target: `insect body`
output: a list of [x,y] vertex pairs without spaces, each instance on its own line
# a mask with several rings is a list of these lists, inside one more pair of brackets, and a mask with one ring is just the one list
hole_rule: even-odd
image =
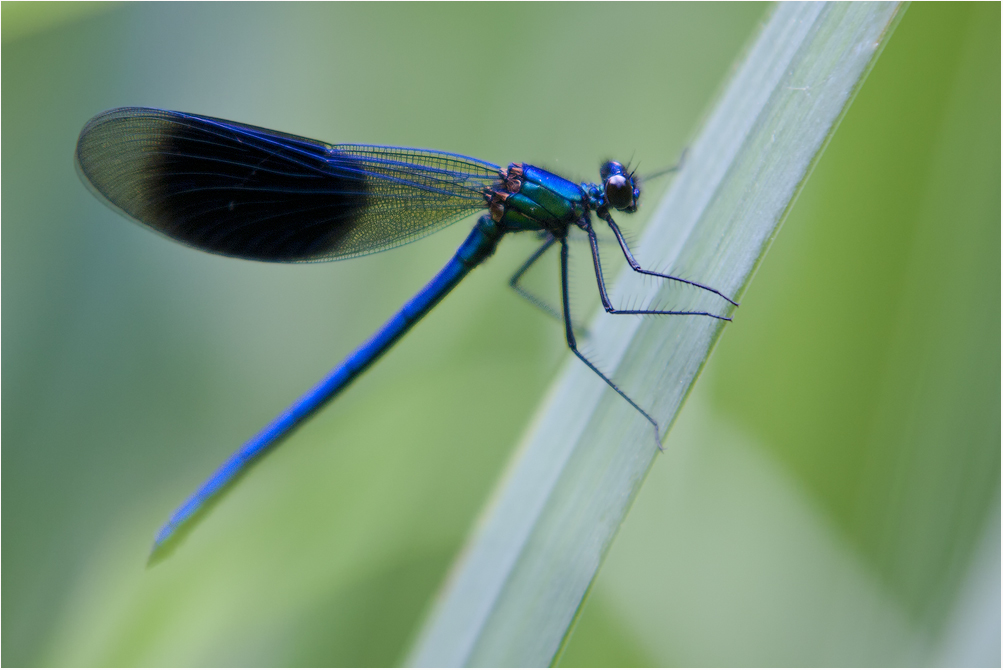
[[348,144],[336,145],[204,116],[144,108],[120,108],[97,115],[82,130],[75,153],[79,173],[99,198],[132,219],[176,241],[212,253],[259,261],[302,262],[339,259],[382,251],[417,239],[480,210],[486,210],[448,264],[380,329],[316,385],[230,457],[175,513],[155,537],[154,555],[158,554],[249,466],[364,372],[473,269],[492,254],[504,234],[535,230],[544,241],[510,280],[513,287],[538,305],[543,305],[519,284],[524,273],[554,244],[561,246],[562,318],[570,350],[651,424],[660,447],[659,424],[579,351],[572,324],[568,294],[568,232],[575,226],[587,234],[602,304],[610,314],[697,315],[730,321],[726,316],[700,311],[622,310],[613,306],[606,291],[592,212],[609,226],[633,271],[689,284],[736,303],[709,286],[640,268],[610,212],[636,212],[640,191],[638,180],[620,162],[606,161],[600,168],[601,183],[577,184],[530,164],[513,164],[504,170],[494,164],[455,154],[407,148]]

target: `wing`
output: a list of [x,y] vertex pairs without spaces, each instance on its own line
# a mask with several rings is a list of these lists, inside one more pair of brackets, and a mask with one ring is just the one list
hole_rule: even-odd
[[78,170],[98,197],[129,217],[177,241],[208,252],[254,260],[290,262],[337,259],[380,251],[418,239],[485,207],[484,190],[499,181],[499,166],[455,154],[405,148],[362,145],[331,145],[301,137],[209,117],[145,108],[119,108],[98,115],[83,128],[75,151]]

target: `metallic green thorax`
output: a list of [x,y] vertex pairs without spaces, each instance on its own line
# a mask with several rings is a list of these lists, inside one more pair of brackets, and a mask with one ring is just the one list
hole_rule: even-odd
[[526,164],[511,164],[498,187],[487,194],[491,216],[505,231],[545,230],[560,238],[564,236],[570,224],[580,221],[586,214],[589,208],[586,194],[580,186],[542,169]]

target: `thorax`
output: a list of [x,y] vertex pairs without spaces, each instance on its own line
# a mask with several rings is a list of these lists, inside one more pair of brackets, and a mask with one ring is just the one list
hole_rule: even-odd
[[491,217],[507,231],[513,232],[527,230],[534,231],[545,230],[558,237],[563,237],[567,232],[569,226],[587,218],[589,200],[581,186],[540,168],[526,164],[511,164],[501,177],[496,187],[485,193]]

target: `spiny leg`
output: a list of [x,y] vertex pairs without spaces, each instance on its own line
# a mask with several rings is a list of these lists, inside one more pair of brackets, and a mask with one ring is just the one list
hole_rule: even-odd
[[669,275],[648,270],[642,268],[629,249],[627,244],[620,230],[610,214],[607,212],[601,216],[605,220],[612,230],[628,263],[633,271],[643,274],[675,281],[693,286],[715,294],[737,307],[740,304],[714,288],[697,282]]
[[627,395],[608,377],[602,372],[578,350],[571,317],[568,284],[568,246],[566,238],[561,238],[561,282],[563,309],[567,343],[572,352],[621,397],[625,400],[649,422],[654,427],[656,443],[660,451],[664,451],[661,441],[659,424],[652,417]]
[[534,305],[551,316],[559,320],[562,318],[557,310],[544,300],[523,287],[520,283],[521,278],[540,257],[556,242],[556,238],[548,234],[546,241],[529,257],[510,279],[509,284],[511,288]]
[[[524,263],[509,281],[509,285],[521,296],[550,316],[559,321],[563,318],[558,310],[551,306],[548,302],[534,294],[520,284],[520,279],[537,260],[556,242],[556,238],[547,233],[547,239],[542,246],[535,251]],[[588,339],[589,335],[589,330],[580,324],[576,324],[579,333]]]
[[704,311],[647,310],[626,310],[615,308],[609,299],[603,277],[596,234],[590,226],[587,232],[590,243],[596,277],[602,303],[606,312],[612,314],[655,315],[688,315],[705,316],[725,321],[731,321],[731,318]]

